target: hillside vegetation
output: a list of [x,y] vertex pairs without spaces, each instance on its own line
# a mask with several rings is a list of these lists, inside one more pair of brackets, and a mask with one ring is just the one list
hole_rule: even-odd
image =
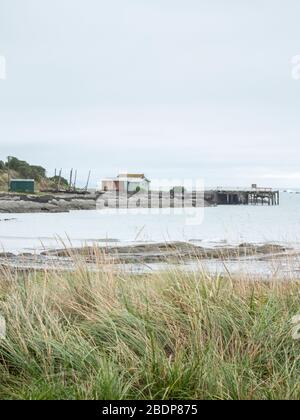
[[[36,165],[32,165],[25,161],[19,159],[15,157],[10,157],[9,163],[4,161],[0,160],[0,190],[7,191],[8,187],[8,170],[9,170],[11,178],[32,179],[36,181],[37,185],[37,189],[55,188],[58,183],[58,177],[47,177],[46,173],[46,169],[41,166]],[[61,177],[60,184],[61,187],[68,187],[68,181]]]

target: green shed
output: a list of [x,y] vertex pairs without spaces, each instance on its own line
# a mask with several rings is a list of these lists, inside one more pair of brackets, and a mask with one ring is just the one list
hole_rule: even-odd
[[32,179],[12,179],[10,182],[10,192],[23,193],[34,193],[35,191],[35,181]]

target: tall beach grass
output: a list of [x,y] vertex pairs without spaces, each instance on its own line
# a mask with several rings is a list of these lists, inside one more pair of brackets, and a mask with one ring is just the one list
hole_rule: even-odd
[[192,273],[183,272],[178,268],[159,273],[135,275],[113,270],[90,272],[84,264],[79,263],[75,272],[68,273],[51,270],[40,272],[30,271],[22,273],[3,268],[0,272],[0,314],[5,318],[7,326],[6,338],[0,341],[0,399],[241,399],[300,399],[300,342],[293,340],[291,319],[300,312],[300,286],[298,282],[256,281],[249,278],[214,277],[200,270]]

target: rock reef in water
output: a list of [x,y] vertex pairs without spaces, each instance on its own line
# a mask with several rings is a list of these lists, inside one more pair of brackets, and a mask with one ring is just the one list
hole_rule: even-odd
[[124,265],[135,266],[161,263],[166,265],[173,264],[182,264],[183,267],[188,262],[207,261],[212,260],[221,262],[226,261],[271,261],[286,257],[295,256],[298,258],[300,251],[286,248],[276,244],[266,244],[258,246],[250,244],[244,244],[234,247],[204,248],[185,242],[174,242],[170,243],[159,243],[143,244],[128,246],[114,246],[108,245],[104,247],[87,247],[49,250],[39,254],[35,254],[25,253],[16,255],[11,253],[0,253],[0,270],[31,271],[42,270],[56,270],[71,271],[75,270],[78,264],[85,264],[89,269],[96,270],[103,269],[107,266],[112,265]]
[[86,262],[93,263],[102,259],[108,262],[119,263],[151,263],[162,262],[179,263],[190,260],[218,259],[223,260],[232,260],[240,258],[281,254],[289,250],[277,244],[267,244],[259,246],[251,244],[243,244],[239,246],[210,248],[204,248],[185,242],[172,242],[170,243],[163,243],[143,244],[128,246],[87,247],[65,249],[61,249],[43,252],[42,255],[56,257],[68,257],[79,256],[83,258]]

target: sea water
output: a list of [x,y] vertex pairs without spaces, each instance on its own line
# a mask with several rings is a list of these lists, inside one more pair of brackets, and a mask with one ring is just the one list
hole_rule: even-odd
[[145,208],[140,214],[135,210],[122,211],[121,213],[102,210],[84,211],[73,211],[69,213],[50,214],[46,213],[30,214],[0,214],[0,246],[4,252],[29,252],[52,248],[62,247],[63,243],[68,246],[77,246],[95,243],[101,245],[108,243],[128,244],[145,242],[188,241],[206,247],[225,245],[236,245],[242,243],[278,243],[300,248],[300,194],[282,192],[280,206],[226,206],[210,207],[203,209],[193,209],[193,220],[185,214],[173,214],[172,210],[155,211],[158,214],[145,214]]

